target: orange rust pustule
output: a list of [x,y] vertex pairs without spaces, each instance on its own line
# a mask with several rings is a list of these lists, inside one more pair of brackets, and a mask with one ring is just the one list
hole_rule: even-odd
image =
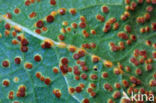
[[80,16],[81,23],[82,22],[86,22],[86,20],[85,16]]
[[68,90],[70,94],[73,94],[75,92],[75,88],[71,87],[69,87]]
[[106,100],[109,101],[106,103],[116,103],[111,99]]
[[110,18],[107,22],[111,24],[115,23],[117,20],[115,17],[111,17],[113,18]]
[[86,72],[88,71],[88,67],[86,66],[82,66],[82,70]]
[[50,0],[50,4],[52,5],[56,5],[56,0]]
[[99,57],[93,56],[92,59],[93,63],[98,63],[100,59]]
[[108,32],[109,32],[111,28],[111,24],[107,22],[104,27],[103,30],[103,32],[107,33]]
[[94,90],[92,88],[88,88],[87,91],[89,93],[90,93]]
[[24,67],[27,69],[32,69],[33,66],[32,63],[27,62],[27,63],[24,64]]
[[10,24],[6,23],[5,26],[6,29],[10,30],[11,28]]
[[96,44],[92,42],[93,43],[90,43],[92,49],[95,48],[96,48]]
[[91,34],[96,35],[96,30],[93,29],[91,30],[90,31]]
[[138,66],[140,64],[138,60],[137,59],[133,57],[133,58],[130,59],[130,60],[134,65]]
[[53,70],[53,71],[56,75],[59,71],[58,68],[54,67]]
[[156,73],[154,73],[153,76],[156,80]]
[[21,32],[22,30],[22,28],[16,25],[13,27],[16,32]]
[[10,81],[8,80],[3,80],[2,84],[4,85],[2,86],[8,87],[10,85]]
[[143,74],[142,73],[142,70],[139,68],[136,69],[136,74],[139,75]]
[[79,64],[81,67],[86,66],[86,62],[84,61],[79,61],[78,59],[77,64]]
[[120,50],[124,50],[125,49],[125,45],[124,42],[120,41],[122,42],[119,42],[119,44]]
[[20,64],[21,62],[21,58],[20,57],[16,57],[14,60],[15,64]]
[[41,73],[40,72],[36,72],[35,76],[38,78],[41,78]]
[[80,86],[77,86],[75,89],[76,92],[79,93],[83,90],[82,89]]
[[45,25],[44,24],[42,20],[40,20],[36,22],[36,26],[39,28],[41,28]]
[[130,80],[133,84],[138,85],[140,84],[140,80],[133,76],[132,77],[131,75]]
[[151,80],[150,82],[150,86],[155,87],[156,87],[156,80]]
[[104,22],[105,20],[104,16],[103,16],[99,14],[97,14],[96,17],[97,20],[101,22]]
[[42,75],[40,78],[41,81],[44,81],[45,79],[44,75],[43,77]]
[[21,45],[23,46],[27,46],[29,43],[27,39],[25,38],[21,40]]
[[37,34],[41,34],[41,30],[40,29],[36,29],[35,31]]
[[60,69],[63,74],[66,74],[68,71],[68,66],[66,65],[62,65],[61,64]]
[[30,18],[33,18],[37,15],[36,12],[31,12],[29,15]]
[[156,31],[156,23],[152,23],[152,30],[155,31]]
[[104,83],[104,88],[109,91],[112,91],[113,89],[111,85],[107,83],[105,85]]
[[72,28],[76,29],[77,28],[77,24],[75,22],[71,24]]
[[147,6],[146,9],[147,12],[152,12],[153,11],[153,7],[151,6]]
[[62,97],[60,96],[62,95],[60,90],[59,89],[54,89],[53,92],[53,94],[58,98]]
[[90,102],[88,98],[84,98],[82,101],[82,103],[90,103]]
[[68,11],[73,15],[77,14],[75,13],[77,12],[75,8],[72,8]]
[[93,91],[89,94],[93,97],[96,97],[97,93],[96,95],[96,92]]
[[152,44],[153,43],[149,40],[146,40],[146,44],[147,46],[151,46]]
[[13,38],[14,36],[15,38],[17,34],[14,30],[12,33]]
[[58,35],[59,40],[63,41],[65,39],[64,35],[60,34],[61,35]]
[[151,71],[153,67],[152,68],[152,64],[148,64],[147,63],[146,68],[147,71]]
[[156,0],[151,0],[152,4],[156,4]]
[[112,67],[113,65],[114,64],[110,61],[106,60],[105,62],[104,60],[104,65],[107,67]]
[[116,45],[112,42],[109,43],[109,44],[111,48],[112,51],[115,52],[120,50],[120,47]]
[[9,67],[10,64],[8,60],[4,60],[3,62],[2,60],[2,66],[6,68]]
[[136,41],[137,37],[136,36],[132,34],[131,37],[130,35],[131,40]]
[[122,82],[123,86],[127,88],[128,86],[129,88],[129,82],[127,80],[123,80]]
[[145,18],[143,17],[137,17],[136,21],[138,21],[136,22],[142,24],[145,23]]
[[132,1],[130,7],[131,7],[130,10],[134,11],[136,9],[137,5],[138,4],[134,1]]
[[82,47],[87,49],[91,49],[91,48],[90,44],[86,43],[81,45],[83,46]]
[[54,45],[53,41],[46,39],[48,40],[45,40],[41,46],[43,48],[50,48]]
[[49,78],[45,78],[44,82],[46,85],[50,85],[51,81],[51,79]]
[[85,84],[81,83],[78,85],[82,88],[85,88]]
[[90,78],[93,80],[97,80],[98,78],[99,77],[95,74],[91,74]]
[[155,60],[156,58],[156,52],[153,52],[152,55]]
[[126,66],[125,69],[127,72],[130,72],[131,70],[132,69],[128,66]]
[[21,85],[18,90],[16,94],[17,97],[25,97],[26,95],[26,86],[22,85]]
[[13,45],[17,45],[19,43],[18,40],[14,39],[13,38],[12,43]]
[[124,0],[125,2],[125,4],[130,4],[130,0]]
[[116,99],[121,97],[121,93],[118,91],[117,91],[113,94],[113,98]]
[[120,83],[115,83],[115,88],[120,89],[121,87]]
[[42,31],[47,31],[47,27],[42,27]]
[[6,13],[7,18],[12,19],[12,14],[10,13]]
[[114,68],[114,74],[118,75],[122,74],[123,71],[119,68]]
[[88,74],[83,73],[82,75],[81,73],[81,78],[84,80],[86,80],[88,76],[86,75]]
[[122,98],[121,103],[130,103],[132,102],[128,99],[123,99]]
[[96,88],[96,84],[94,83],[90,83],[91,88]]
[[20,13],[20,9],[19,8],[15,8],[14,11],[15,14],[19,14]]
[[120,32],[117,34],[119,38],[127,40],[128,39],[128,35],[127,34],[123,32]]
[[61,8],[57,11],[61,14],[59,15],[65,15],[66,11],[66,9],[65,8]]
[[81,57],[77,54],[79,53],[75,53],[73,56],[74,59],[77,60]]
[[86,23],[84,22],[80,22],[79,27],[81,28],[85,28],[86,27]]
[[143,0],[138,0],[137,2],[140,4],[144,3],[143,2]]
[[9,100],[10,99],[14,99],[14,92],[12,91],[10,91],[8,95]]
[[77,74],[75,77],[75,80],[79,80],[80,78]]
[[149,13],[145,13],[144,16],[144,17],[146,21],[150,20],[151,16]]
[[103,72],[102,75],[103,78],[107,78],[109,76],[107,72]]
[[26,0],[25,3],[26,6],[28,6],[32,3],[28,0]]
[[10,31],[9,30],[5,30],[4,35],[5,33],[6,38],[7,37],[10,35]]
[[85,30],[82,31],[84,37],[87,38],[91,35]]
[[131,31],[131,26],[129,25],[125,25],[125,29],[129,34]]
[[21,46],[20,50],[23,52],[27,52],[28,51],[28,47],[26,46]]
[[70,70],[68,66],[68,62],[69,62],[67,58],[65,58],[65,57],[61,59],[61,62],[60,69],[63,74],[65,74],[70,71],[67,70]]
[[103,13],[108,13],[109,11],[109,10],[108,6],[103,6],[102,5],[101,10]]
[[37,62],[40,62],[41,60],[41,56],[38,54],[34,56],[34,60]]
[[117,22],[113,24],[113,29],[116,30],[119,28],[119,23]]
[[68,67],[68,72],[72,72],[72,67]]
[[74,66],[73,68],[75,76],[76,75],[80,75],[81,72],[80,71],[78,67],[79,66]]
[[67,65],[69,61],[68,60],[67,58],[63,58],[62,57],[61,62],[63,65]]
[[71,30],[71,27],[67,27],[66,30],[68,32],[72,31]]
[[52,15],[48,15],[46,18],[46,20],[49,24],[50,23],[54,21],[54,17]]

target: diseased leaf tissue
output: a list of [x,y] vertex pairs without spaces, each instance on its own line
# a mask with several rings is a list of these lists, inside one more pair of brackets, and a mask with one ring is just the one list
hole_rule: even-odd
[[[154,96],[156,96],[156,0],[0,0],[0,79],[0,103],[133,103],[155,103],[156,99]],[[139,99],[139,94],[147,95],[143,98]],[[132,94],[138,94],[135,98],[131,99]]]

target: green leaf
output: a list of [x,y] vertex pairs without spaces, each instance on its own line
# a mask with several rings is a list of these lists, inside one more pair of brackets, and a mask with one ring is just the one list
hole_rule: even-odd
[[[156,40],[156,9],[154,0],[130,0],[69,0],[11,0],[0,0],[0,79],[1,83],[0,88],[0,103],[121,103],[129,103],[130,100],[124,99],[125,95],[131,98],[132,92],[152,95],[156,95]],[[73,27],[73,23],[78,26],[75,28]],[[149,101],[144,98],[145,103]],[[49,4],[52,2],[57,4]],[[34,15],[34,17],[30,17],[30,15]],[[70,92],[72,88],[74,92]],[[72,14],[70,10],[73,10]]]

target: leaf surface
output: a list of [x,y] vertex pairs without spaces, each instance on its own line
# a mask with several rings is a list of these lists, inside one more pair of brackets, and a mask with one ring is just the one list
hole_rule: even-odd
[[[22,0],[0,0],[0,64],[1,62],[0,71],[0,79],[1,83],[0,88],[0,102],[3,103],[69,103],[125,103],[125,99],[123,99],[123,93],[125,93],[129,96],[131,96],[132,91],[136,93],[140,91],[142,93],[150,93],[155,95],[156,85],[156,61],[156,40],[156,9],[154,0],[147,4],[148,0],[141,3],[135,0],[131,0],[129,4],[125,2],[129,0],[61,0],[57,0],[55,6],[49,3],[54,0],[29,0],[26,1]],[[51,22],[47,21],[48,16],[53,17]],[[22,61],[18,64],[17,58]],[[71,9],[76,13],[72,15]],[[78,26],[74,28],[73,23]],[[22,87],[26,89],[19,91]],[[75,92],[71,93],[71,88]],[[34,15],[34,17],[30,17],[30,15]]]

